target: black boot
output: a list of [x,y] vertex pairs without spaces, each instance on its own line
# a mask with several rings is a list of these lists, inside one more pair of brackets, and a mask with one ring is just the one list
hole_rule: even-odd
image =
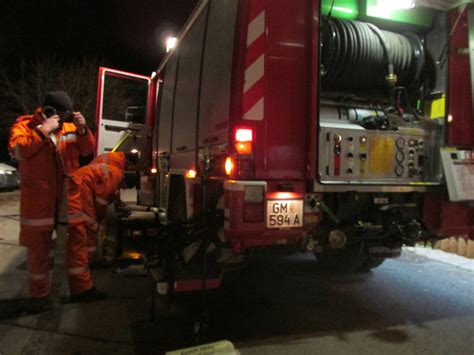
[[69,299],[69,303],[91,302],[100,301],[104,300],[107,298],[107,294],[100,292],[97,291],[95,287],[93,287],[81,293],[71,295]]

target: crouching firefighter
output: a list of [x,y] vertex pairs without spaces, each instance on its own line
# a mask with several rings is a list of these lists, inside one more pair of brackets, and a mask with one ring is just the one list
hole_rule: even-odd
[[[107,206],[111,203],[111,200],[96,197],[95,202],[95,216],[100,229],[96,231],[87,227],[87,239],[89,263],[92,264],[99,261],[97,258],[98,242],[101,237],[101,232],[105,227],[107,210]],[[122,170],[125,170],[125,165],[127,162],[127,170],[133,170],[138,159],[137,154],[129,153],[126,154],[122,152],[112,152],[110,153],[104,153],[96,157],[90,164],[106,164],[114,166]]]
[[71,294],[70,301],[75,302],[92,301],[104,299],[106,295],[97,291],[93,283],[89,267],[89,251],[92,243],[88,239],[95,238],[99,225],[100,219],[104,216],[107,205],[115,199],[120,185],[123,180],[126,157],[123,153],[108,153],[117,155],[120,164],[115,165],[103,164],[95,162],[81,168],[73,174],[68,191],[68,237],[66,243],[66,264],[68,271],[68,280]]

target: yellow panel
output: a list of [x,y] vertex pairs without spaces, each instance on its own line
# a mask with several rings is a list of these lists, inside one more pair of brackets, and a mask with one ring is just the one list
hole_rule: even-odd
[[446,101],[445,94],[441,97],[427,102],[426,110],[428,115],[431,119],[441,118],[445,117],[445,113]]
[[395,143],[392,138],[380,137],[370,138],[370,154],[369,169],[371,174],[384,175],[393,175],[393,167],[394,155]]

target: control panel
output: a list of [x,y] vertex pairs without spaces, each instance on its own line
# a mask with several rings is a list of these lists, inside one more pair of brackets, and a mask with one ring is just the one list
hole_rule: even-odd
[[453,147],[445,147],[441,150],[441,154],[444,171],[450,199],[450,201],[474,201],[474,149],[465,149]]
[[396,130],[370,130],[356,124],[327,122],[320,125],[319,144],[319,175],[321,183],[368,184],[394,184],[399,185],[419,183],[439,183],[441,179],[439,171],[439,158],[435,148],[439,134],[426,129],[409,127],[410,128],[400,127]]

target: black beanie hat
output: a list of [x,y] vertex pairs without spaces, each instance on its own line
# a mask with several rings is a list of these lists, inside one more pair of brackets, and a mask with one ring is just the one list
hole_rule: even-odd
[[50,106],[54,107],[58,112],[65,112],[73,110],[73,104],[71,99],[66,92],[62,91],[52,91],[47,93],[42,107]]

